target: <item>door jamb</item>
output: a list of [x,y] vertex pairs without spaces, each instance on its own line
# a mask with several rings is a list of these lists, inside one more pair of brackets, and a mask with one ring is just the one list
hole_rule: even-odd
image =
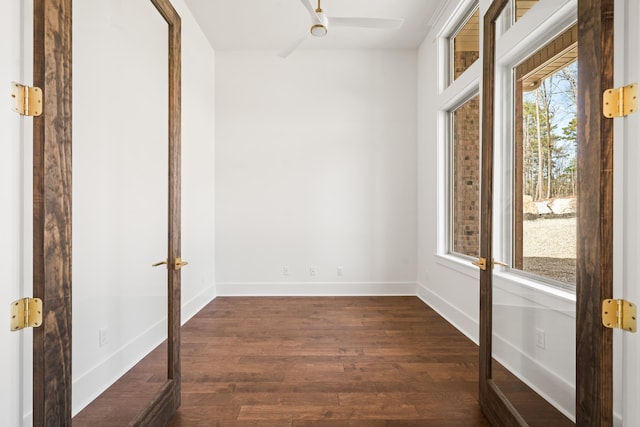
[[72,62],[71,52],[72,46],[72,0],[34,0],[34,85],[43,89],[43,114],[33,119],[33,294],[43,300],[43,325],[33,331],[33,426],[54,425],[70,425],[71,415],[71,263],[72,257],[71,202],[72,164],[71,160],[72,80],[71,76]]
[[576,425],[613,426],[613,353],[612,348],[613,332],[601,325],[601,307],[603,299],[612,298],[613,290],[613,155],[613,119],[605,118],[602,112],[602,93],[613,86],[613,64],[614,0],[578,0],[578,82],[579,86],[578,97],[577,133],[578,139],[578,185],[577,218],[578,235],[588,235],[589,239],[577,240],[577,250],[580,255],[577,260],[577,290],[576,327]]

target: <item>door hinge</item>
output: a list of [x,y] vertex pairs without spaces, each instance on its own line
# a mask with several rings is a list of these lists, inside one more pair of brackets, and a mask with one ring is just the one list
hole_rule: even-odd
[[630,85],[606,90],[603,94],[603,115],[608,118],[624,117],[638,110],[638,102],[637,98],[638,94],[638,88],[636,82]]
[[628,301],[620,299],[604,299],[602,306],[602,322],[605,327],[610,328],[617,328],[632,332],[636,332],[637,328],[637,312],[636,305]]
[[41,299],[37,298],[24,298],[11,303],[11,308],[10,331],[16,331],[30,327],[37,327],[41,326],[43,318],[43,304]]
[[11,82],[11,95],[13,102],[12,110],[20,114],[27,116],[40,116],[42,113],[43,98],[41,89],[37,87],[32,87],[20,84],[21,83]]

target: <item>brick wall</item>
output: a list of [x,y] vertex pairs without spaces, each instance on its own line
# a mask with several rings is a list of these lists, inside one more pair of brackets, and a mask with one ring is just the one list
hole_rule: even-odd
[[477,95],[454,111],[453,148],[453,210],[452,221],[453,235],[452,248],[453,252],[478,257],[479,251],[480,193],[480,103],[479,96]]
[[454,80],[456,79],[468,68],[479,58],[479,51],[456,51],[454,54]]

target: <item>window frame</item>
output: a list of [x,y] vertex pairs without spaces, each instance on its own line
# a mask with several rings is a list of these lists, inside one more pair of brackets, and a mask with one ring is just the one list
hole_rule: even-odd
[[[447,124],[447,135],[446,140],[447,156],[446,179],[447,177],[446,191],[447,197],[445,219],[446,217],[446,254],[452,256],[461,258],[469,261],[477,259],[477,257],[454,251],[455,233],[454,225],[455,221],[455,175],[455,132],[454,113],[472,99],[478,96],[478,102],[481,103],[480,90],[479,84],[472,91],[463,91],[445,111]],[[481,130],[480,123],[481,115],[479,107],[478,118],[478,139],[479,155],[478,160],[479,172],[481,169],[481,162],[480,155],[481,145],[480,134]],[[478,206],[480,206],[480,194],[478,191]],[[477,221],[479,226],[480,223],[479,210]],[[481,236],[478,233],[478,244]]]
[[[453,30],[448,34],[446,42],[447,42],[448,66],[448,70],[445,72],[446,76],[446,85],[449,86],[463,75],[472,66],[470,66],[456,78],[455,75],[455,39],[460,32],[469,21],[476,11],[478,12],[480,22],[479,1],[474,1],[466,8],[464,13],[460,15],[456,20],[456,24]],[[480,28],[478,30],[478,51],[479,55],[474,64],[480,59],[480,41],[481,37]]]
[[[560,34],[576,22],[575,6],[571,0],[558,3],[546,3],[546,8],[532,8],[532,18],[518,22],[499,31],[496,48],[496,88],[500,93],[501,99],[508,95],[507,103],[501,103],[496,111],[496,135],[502,142],[495,147],[496,155],[508,157],[496,160],[502,164],[496,172],[497,176],[507,175],[507,179],[501,178],[494,188],[496,198],[501,198],[501,203],[494,208],[494,220],[498,217],[501,222],[499,227],[494,228],[494,254],[498,260],[512,260],[513,214],[513,175],[510,169],[514,167],[512,147],[515,129],[513,121],[515,106],[511,91],[515,90],[515,66]],[[449,81],[451,69],[450,39],[475,9],[476,2],[471,0],[461,0],[454,14],[442,26],[438,36],[439,54],[438,78],[439,92],[437,114],[437,148],[438,164],[437,226],[435,253],[437,263],[472,278],[477,278],[477,268],[470,263],[476,258],[452,252],[451,199],[453,195],[451,189],[452,171],[450,158],[452,139],[451,126],[448,113],[479,92],[482,99],[480,88],[482,68],[478,60],[453,82]],[[503,282],[549,296],[555,301],[575,301],[576,286],[566,286],[561,282],[551,283],[552,279],[546,280],[541,277],[509,269],[497,269],[494,273],[499,283]],[[540,21],[542,9],[546,18],[532,29],[531,20]],[[481,6],[480,17],[486,11]],[[482,18],[480,24],[480,35],[482,35]]]
[[[494,206],[494,224],[499,224],[499,227],[494,227],[494,254],[496,258],[508,262],[510,267],[500,272],[493,273],[514,281],[529,285],[535,283],[535,287],[551,293],[560,292],[575,296],[577,286],[513,268],[515,243],[515,202],[519,199],[515,197],[516,139],[516,107],[515,102],[516,82],[516,68],[528,58],[576,24],[575,17],[565,16],[547,28],[539,36],[529,38],[514,52],[498,61],[496,65],[496,90],[500,91],[498,97],[503,100],[496,108],[496,141],[502,141],[495,146],[494,161],[495,170],[494,197],[501,202]],[[517,29],[514,24],[513,29]]]
[[[438,72],[439,98],[437,112],[437,198],[436,202],[437,216],[437,240],[435,251],[438,261],[462,273],[475,277],[475,267],[470,263],[477,258],[452,252],[452,221],[450,217],[452,196],[451,192],[452,174],[451,158],[452,144],[452,131],[449,113],[456,109],[469,99],[478,94],[481,102],[480,84],[482,69],[481,61],[476,61],[453,81],[453,63],[452,40],[477,9],[481,18],[482,12],[479,0],[460,0],[454,11],[440,29],[437,40],[438,46]],[[479,41],[482,34],[481,29],[482,23],[480,18]]]

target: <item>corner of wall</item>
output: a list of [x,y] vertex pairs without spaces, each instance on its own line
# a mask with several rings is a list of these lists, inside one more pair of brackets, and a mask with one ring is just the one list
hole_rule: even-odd
[[478,321],[456,307],[436,293],[431,290],[422,283],[417,282],[417,295],[420,299],[471,340],[477,345],[479,344],[478,332],[479,326]]

